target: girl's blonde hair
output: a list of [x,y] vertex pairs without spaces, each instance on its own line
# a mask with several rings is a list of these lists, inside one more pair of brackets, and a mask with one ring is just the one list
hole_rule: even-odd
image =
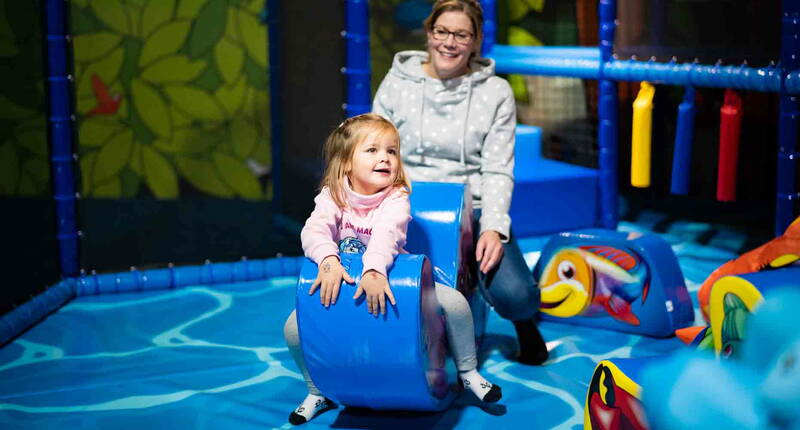
[[423,21],[423,25],[426,32],[431,33],[438,18],[445,12],[461,12],[467,15],[473,26],[474,48],[472,55],[474,56],[479,54],[483,38],[483,25],[484,21],[482,8],[480,4],[477,0],[438,0],[434,3],[430,15]]
[[[396,142],[399,150],[400,144],[399,134],[395,126],[389,121],[380,115],[369,113],[348,118],[337,127],[328,137],[324,146],[324,158],[327,165],[319,188],[328,187],[332,198],[341,209],[347,207],[343,184],[344,178],[349,174],[355,149],[358,145],[374,132],[383,135],[388,132]],[[402,161],[398,152],[398,163],[396,177],[393,186],[403,186],[410,192],[411,186],[404,172]]]

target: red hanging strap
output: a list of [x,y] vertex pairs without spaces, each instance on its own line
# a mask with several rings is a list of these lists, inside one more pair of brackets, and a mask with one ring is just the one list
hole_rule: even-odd
[[732,89],[726,89],[724,96],[724,102],[720,110],[720,129],[717,196],[717,201],[736,201],[736,179],[742,115],[742,100],[740,95]]

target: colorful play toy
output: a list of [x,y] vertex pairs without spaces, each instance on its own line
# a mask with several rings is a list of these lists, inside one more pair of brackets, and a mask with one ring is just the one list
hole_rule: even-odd
[[[325,395],[344,405],[393,410],[441,410],[448,407],[455,391],[445,366],[447,352],[444,322],[433,289],[434,281],[460,290],[466,295],[473,311],[477,338],[483,334],[487,315],[485,302],[468,281],[467,255],[472,252],[471,205],[467,188],[462,184],[414,183],[412,187],[412,222],[409,227],[407,251],[426,252],[430,259],[424,255],[399,255],[389,273],[389,281],[397,302],[397,306],[390,306],[385,316],[375,318],[366,311],[364,301],[341,300],[327,308],[320,306],[318,297],[306,294],[317,275],[317,266],[309,260],[304,264],[298,281],[296,301],[300,339],[309,373],[316,384]],[[361,253],[341,253],[342,263],[357,283],[342,285],[342,298],[352,296],[362,272]]]
[[698,299],[705,319],[709,322],[709,301],[713,284],[721,277],[727,275],[737,275],[789,266],[798,264],[800,257],[800,217],[789,225],[784,234],[724,264],[710,274],[701,286],[698,292]]
[[693,319],[692,304],[675,256],[668,244],[657,236],[618,232],[600,229],[587,229],[555,236],[548,241],[534,270],[534,277],[538,280],[541,293],[540,309],[544,318],[570,323],[661,337],[671,336],[675,329],[687,326]]

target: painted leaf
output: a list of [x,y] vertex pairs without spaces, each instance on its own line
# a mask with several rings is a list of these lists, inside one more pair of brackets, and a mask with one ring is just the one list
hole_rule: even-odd
[[0,119],[20,119],[32,116],[36,114],[36,111],[19,105],[13,102],[2,94],[0,94]]
[[524,0],[508,0],[507,4],[508,6],[509,20],[512,22],[518,22],[527,16],[527,15],[530,10],[528,3]]
[[84,63],[94,61],[105,57],[119,44],[122,39],[120,35],[108,32],[102,32],[83,35],[78,35],[73,38],[73,44],[74,60],[79,63]]
[[20,146],[24,148],[32,153],[42,157],[46,157],[49,155],[47,134],[46,130],[42,128],[18,127],[15,131],[15,136]]
[[260,139],[257,143],[254,152],[251,154],[251,158],[258,163],[264,166],[271,166],[272,161],[271,145],[264,139]]
[[172,132],[172,128],[170,112],[166,103],[160,94],[158,94],[149,84],[135,78],[132,82],[132,91],[133,103],[139,115],[151,131],[157,135],[164,137],[169,137]]
[[217,152],[213,154],[214,165],[225,183],[235,191],[238,196],[248,199],[259,199],[263,198],[263,194],[260,188],[259,182],[244,162],[223,153]]
[[206,66],[205,60],[192,61],[187,57],[183,55],[177,55],[162,58],[153,63],[141,72],[141,78],[154,83],[182,83],[191,81],[197,77],[203,70]]
[[186,156],[177,155],[176,162],[180,176],[196,188],[213,196],[222,197],[232,197],[234,194],[232,189],[225,185],[213,164],[207,160]]
[[173,124],[173,129],[191,126],[194,120],[193,118],[182,111],[174,105],[170,105],[169,108]]
[[240,79],[232,85],[223,85],[218,88],[214,95],[216,99],[230,115],[235,115],[241,107],[245,99],[247,87],[246,84],[246,80],[244,76],[240,76]]
[[105,144],[125,126],[116,120],[99,117],[90,117],[83,120],[79,128],[78,139],[79,137],[79,145],[86,147],[101,146]]
[[88,6],[88,0],[73,0],[70,2],[74,5],[84,8]]
[[525,0],[529,7],[533,10],[537,12],[542,12],[544,8],[545,4],[545,0]]
[[20,175],[19,186],[18,184],[17,194],[21,196],[35,196],[39,194],[43,191],[43,187],[37,183],[31,175],[27,172],[23,170]]
[[97,158],[98,151],[92,151],[81,156],[79,160],[81,183],[81,188],[80,190],[81,194],[88,196],[92,194],[92,181],[94,165]]
[[139,142],[134,142],[133,147],[131,153],[130,161],[128,165],[132,171],[141,176],[144,176],[143,154],[143,144]]
[[199,88],[190,86],[166,86],[165,92],[172,103],[191,116],[198,119],[215,121],[224,119],[225,115],[221,107],[208,92]]
[[118,0],[95,1],[90,2],[91,8],[97,18],[111,29],[123,34],[132,34],[127,10],[123,3]]
[[178,190],[177,177],[171,164],[159,153],[150,147],[146,145],[142,147],[142,156],[145,173],[144,177],[148,186],[155,196],[160,199],[175,199],[178,195]]
[[164,152],[171,153],[204,153],[218,144],[220,139],[215,135],[196,128],[184,128],[174,130],[171,140],[161,139],[156,139],[153,143],[155,147]]
[[76,78],[78,83],[76,97],[80,98],[90,98],[96,102],[92,81],[92,76],[97,75],[106,86],[116,81],[120,72],[124,57],[124,49],[122,45],[119,45],[106,56],[98,61],[89,64],[85,67],[81,69],[80,73],[76,73]]
[[511,87],[514,94],[516,100],[520,102],[527,103],[529,102],[528,95],[526,80],[525,76],[517,74],[509,74],[508,77],[508,81]]
[[225,31],[225,26],[227,18],[225,0],[209,0],[200,10],[189,38],[188,46],[188,50],[190,57],[197,58],[207,53],[222,37]]
[[239,9],[233,7],[229,7],[227,11],[226,28],[225,33],[225,37],[231,41],[231,42],[238,43],[241,41],[241,36],[239,32],[238,13]]
[[200,10],[206,2],[208,0],[180,0],[178,8],[176,14],[177,17],[188,18],[193,18],[197,16]]
[[148,65],[155,60],[163,56],[175,53],[184,43],[191,27],[191,21],[183,19],[173,21],[158,28],[148,37],[142,49],[139,60],[139,65],[143,67]]
[[104,198],[119,198],[122,196],[120,179],[118,177],[114,177],[105,182],[94,187],[92,195],[95,197]]
[[15,195],[19,183],[20,175],[20,169],[18,156],[15,148],[9,143],[0,145],[0,194],[7,195]]
[[121,186],[121,196],[124,198],[133,198],[138,197],[143,177],[129,169],[123,169],[119,177]]
[[248,119],[241,115],[234,118],[231,124],[231,142],[234,154],[240,159],[244,160],[246,158],[252,153],[258,138],[258,132],[253,123]]
[[267,42],[267,31],[266,27],[261,25],[257,18],[249,13],[240,10],[239,17],[239,23],[243,41],[248,53],[255,63],[264,68],[267,68],[267,51],[268,47]]
[[517,26],[509,26],[508,35],[509,45],[520,46],[543,46],[543,43],[537,38],[526,30],[521,27]]
[[246,7],[249,12],[256,15],[260,14],[262,12],[265,2],[261,0],[249,0]]
[[50,164],[43,158],[33,158],[28,160],[24,163],[23,168],[36,182],[46,185],[50,177]]
[[221,38],[214,48],[214,57],[218,68],[225,82],[229,84],[236,82],[240,75],[244,64],[244,53],[241,47],[237,44],[230,42],[225,38]]
[[0,58],[7,58],[14,57],[20,53],[15,40],[12,36],[8,35],[4,35],[0,34]]
[[142,12],[141,27],[141,35],[146,38],[151,34],[153,30],[172,19],[172,15],[175,8],[176,0],[149,0],[144,7]]
[[127,164],[130,159],[133,139],[133,132],[129,129],[116,135],[105,145],[100,149],[94,170],[93,184],[98,185],[102,184],[118,174],[121,169]]

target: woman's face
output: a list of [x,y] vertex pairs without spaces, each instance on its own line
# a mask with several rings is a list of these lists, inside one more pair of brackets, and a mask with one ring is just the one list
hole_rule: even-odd
[[438,79],[448,79],[460,76],[467,73],[470,57],[475,48],[477,41],[471,21],[465,13],[456,11],[448,11],[441,14],[433,25],[432,31],[427,31],[427,43],[430,60],[430,66]]

